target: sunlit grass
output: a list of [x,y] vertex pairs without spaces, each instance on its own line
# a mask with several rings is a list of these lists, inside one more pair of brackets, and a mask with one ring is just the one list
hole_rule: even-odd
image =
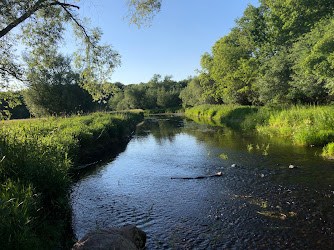
[[69,191],[71,182],[70,171],[73,166],[79,164],[83,155],[94,154],[98,148],[111,142],[116,143],[135,123],[141,119],[141,115],[132,113],[94,113],[86,116],[74,116],[66,118],[57,118],[53,117],[41,119],[31,119],[2,122],[0,126],[0,179],[1,183],[0,190],[0,232],[2,236],[2,248],[7,249],[46,249],[53,248],[65,234],[64,230],[69,218]]
[[[186,110],[186,115],[191,118],[198,119],[197,117],[204,119],[208,119],[209,124],[211,120],[215,122],[213,125],[223,125],[235,128],[247,130],[254,129],[258,132],[264,134],[284,136],[291,138],[295,144],[305,146],[323,146],[329,144],[324,149],[323,156],[334,158],[334,148],[331,144],[334,140],[334,106],[304,106],[272,107],[258,107],[244,106],[222,105],[201,105]],[[264,156],[268,154],[268,148],[262,148]],[[252,150],[254,146],[247,146],[248,151]]]
[[324,147],[322,155],[325,157],[332,159],[334,159],[334,142],[328,144]]

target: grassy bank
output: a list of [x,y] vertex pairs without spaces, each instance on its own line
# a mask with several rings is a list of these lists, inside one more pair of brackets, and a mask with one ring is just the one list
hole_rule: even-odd
[[277,135],[290,137],[295,144],[306,146],[324,146],[323,153],[324,157],[334,158],[334,106],[294,106],[282,108],[260,107],[231,106],[227,105],[202,105],[186,110],[186,115],[191,118],[204,119],[211,121],[218,125],[223,124],[232,127],[244,129],[255,129],[260,133],[264,133],[272,135]]
[[61,242],[65,242],[68,233],[66,229],[70,218],[69,195],[69,190],[71,182],[70,171],[72,167],[88,161],[95,155],[112,144],[116,144],[133,129],[136,123],[142,118],[142,114],[128,113],[119,114],[101,113],[96,113],[86,116],[75,116],[68,118],[53,118],[5,122],[0,125],[0,223],[1,245],[2,249],[49,249],[60,247]]
[[180,107],[176,107],[174,108],[159,108],[149,109],[143,110],[145,116],[148,116],[154,114],[167,114],[178,113],[182,113],[186,110],[184,108]]

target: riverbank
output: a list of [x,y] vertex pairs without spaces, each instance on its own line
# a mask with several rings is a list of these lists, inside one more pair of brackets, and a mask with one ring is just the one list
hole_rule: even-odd
[[5,122],[0,125],[0,178],[1,182],[0,191],[0,231],[2,238],[1,246],[5,249],[38,249],[69,248],[72,243],[68,241],[69,223],[71,216],[71,209],[69,203],[69,191],[71,183],[71,169],[83,163],[87,163],[106,152],[111,146],[121,142],[134,130],[135,126],[143,117],[142,113],[95,113],[87,116],[73,116],[69,118],[51,118]]
[[290,137],[295,144],[305,146],[323,146],[323,156],[329,158],[334,158],[334,106],[295,106],[280,108],[282,107],[265,107],[243,106],[221,105],[201,105],[186,110],[186,116],[190,118],[204,120],[214,125],[223,125],[246,130],[254,130],[264,134],[285,136]]

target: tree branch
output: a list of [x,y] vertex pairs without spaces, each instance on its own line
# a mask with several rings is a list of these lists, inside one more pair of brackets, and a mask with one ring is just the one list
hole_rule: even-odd
[[51,5],[59,5],[63,7],[63,8],[66,7],[73,7],[79,9],[81,8],[79,6],[65,3],[62,3],[58,1],[56,1],[50,4]]
[[[37,11],[40,9],[48,6],[57,5],[61,6],[68,14],[70,12],[65,8],[68,7],[73,7],[79,9],[79,6],[74,5],[65,3],[62,3],[58,1],[55,1],[46,5],[43,5],[44,3],[48,1],[49,0],[38,0],[30,9],[21,16],[12,22],[3,29],[0,32],[0,38],[4,36],[14,28],[21,23],[27,19]],[[72,15],[71,14],[71,18],[74,19]],[[78,24],[81,28],[83,28],[82,26]]]
[[4,36],[10,31],[22,22],[26,20],[28,18],[38,10],[39,10],[44,2],[48,0],[38,0],[31,8],[20,17],[12,22],[6,27],[0,31],[0,38]]
[[76,24],[77,25],[79,26],[83,33],[85,37],[87,42],[92,46],[95,47],[95,46],[90,40],[90,38],[86,31],[86,30],[76,19],[72,14],[65,6],[61,5],[62,8],[67,12],[70,17]]
[[19,76],[21,75],[21,74],[11,70],[1,67],[0,68],[0,75],[4,75],[4,73],[9,75],[14,78],[22,82],[26,81],[25,80]]

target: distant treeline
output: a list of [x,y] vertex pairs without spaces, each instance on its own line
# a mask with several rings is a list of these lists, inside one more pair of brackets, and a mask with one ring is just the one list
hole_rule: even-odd
[[110,93],[104,96],[99,94],[100,100],[94,100],[92,95],[77,83],[67,83],[57,84],[40,82],[36,84],[32,84],[30,88],[23,90],[14,92],[10,91],[6,92],[0,92],[0,103],[1,111],[0,118],[5,119],[17,119],[33,117],[44,117],[52,115],[60,116],[104,110],[109,111],[118,111],[131,109],[158,110],[165,110],[175,108],[187,107],[205,103],[205,99],[202,98],[203,92],[197,77],[193,77],[180,81],[174,81],[170,75],[163,78],[156,73],[149,82],[145,83],[125,85],[121,83],[105,83],[102,85],[97,85],[100,89],[95,92],[106,90]]

